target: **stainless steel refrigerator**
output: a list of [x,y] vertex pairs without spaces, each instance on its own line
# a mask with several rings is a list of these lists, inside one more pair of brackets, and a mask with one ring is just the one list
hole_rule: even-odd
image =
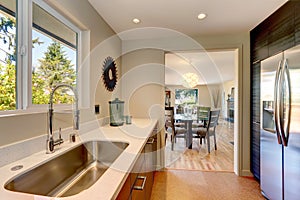
[[300,199],[300,45],[292,48],[265,60],[261,61],[261,148],[261,176],[260,183],[262,192],[268,199],[275,200],[279,200],[283,199],[287,200]]

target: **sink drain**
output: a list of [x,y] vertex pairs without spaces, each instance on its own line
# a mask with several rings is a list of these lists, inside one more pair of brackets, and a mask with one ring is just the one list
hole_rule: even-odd
[[23,168],[23,165],[18,165],[13,167],[12,166],[11,171],[15,171],[19,170]]

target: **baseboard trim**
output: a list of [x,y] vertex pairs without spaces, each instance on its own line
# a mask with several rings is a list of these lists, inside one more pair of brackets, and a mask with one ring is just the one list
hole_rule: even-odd
[[249,176],[253,177],[253,175],[251,171],[249,170],[242,170],[240,176]]

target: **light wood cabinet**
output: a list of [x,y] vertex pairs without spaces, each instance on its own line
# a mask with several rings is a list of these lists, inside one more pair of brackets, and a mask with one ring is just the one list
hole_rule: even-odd
[[153,182],[154,180],[154,173],[156,164],[156,148],[157,142],[156,144],[157,138],[156,137],[152,137],[150,138],[149,138],[145,147],[145,162],[144,166],[145,168],[144,175],[147,179],[145,187],[146,192],[145,190],[146,195],[145,196],[145,200],[149,200],[151,196]]
[[143,173],[144,169],[145,161],[145,147],[140,154],[138,159],[135,165],[134,166],[133,170],[130,175],[131,179],[132,188],[131,193],[131,199],[134,200],[145,199],[145,191],[144,187],[145,183],[147,180]]
[[136,176],[134,185],[132,191],[132,200],[141,200],[141,199],[145,200],[149,200],[151,196],[152,189],[154,178],[154,174],[156,163],[156,144],[157,138],[156,133],[154,136],[150,137],[144,147],[143,152],[140,156],[144,159],[144,161],[141,169],[137,176]]
[[115,199],[120,200],[128,200],[131,194],[131,182],[130,175],[129,175],[120,192],[119,193],[117,198]]
[[154,132],[152,136],[150,137],[140,153],[140,154],[133,168],[121,190],[118,195],[117,200],[149,200],[151,196],[152,188],[154,177],[154,173],[156,165],[157,134]]

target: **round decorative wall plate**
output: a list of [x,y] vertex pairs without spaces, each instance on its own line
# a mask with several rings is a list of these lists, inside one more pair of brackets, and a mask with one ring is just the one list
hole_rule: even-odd
[[103,71],[102,76],[103,82],[105,86],[108,91],[113,91],[115,89],[117,81],[117,68],[114,59],[112,57],[108,56],[104,61],[103,66]]

